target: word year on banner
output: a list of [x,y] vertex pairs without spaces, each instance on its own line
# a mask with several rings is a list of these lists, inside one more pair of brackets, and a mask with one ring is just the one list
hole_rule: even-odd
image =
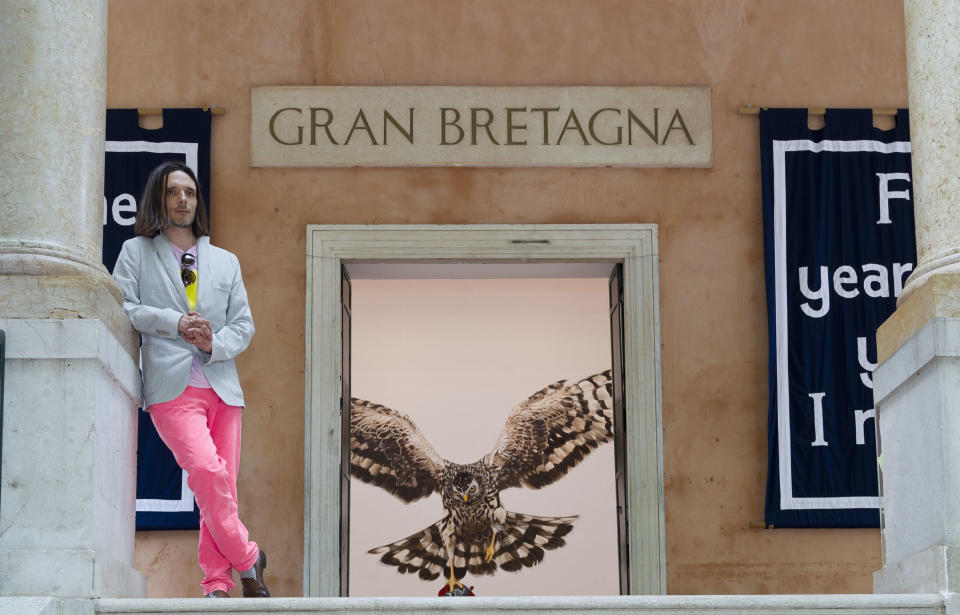
[[827,110],[824,129],[809,130],[806,109],[770,109],[760,113],[764,240],[769,336],[769,453],[765,521],[775,527],[879,527],[878,475],[872,373],[876,366],[875,330],[896,308],[896,300],[916,263],[908,111],[899,110],[894,130],[875,129],[871,110]]

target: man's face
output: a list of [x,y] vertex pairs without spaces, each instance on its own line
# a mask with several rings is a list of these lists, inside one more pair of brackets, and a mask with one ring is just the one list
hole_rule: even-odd
[[196,185],[188,174],[180,170],[172,172],[167,176],[165,198],[165,207],[169,227],[190,228],[196,215],[197,200]]

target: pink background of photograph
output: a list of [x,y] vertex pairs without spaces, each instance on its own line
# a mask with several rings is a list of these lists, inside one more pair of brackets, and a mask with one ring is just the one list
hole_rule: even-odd
[[[476,461],[492,449],[512,407],[546,385],[561,379],[581,379],[611,366],[607,279],[600,278],[539,279],[353,280],[352,396],[381,403],[410,416],[442,457],[462,464]],[[542,564],[513,573],[498,571],[494,576],[466,576],[463,581],[482,596],[533,595],[601,595],[618,593],[613,443],[597,448],[564,478],[542,490],[508,489],[500,495],[506,510],[546,516],[580,515],[564,547],[546,553]],[[381,489],[351,480],[350,596],[435,596],[444,580],[425,581],[382,564],[366,551],[417,532],[441,518],[439,494],[408,505]]]

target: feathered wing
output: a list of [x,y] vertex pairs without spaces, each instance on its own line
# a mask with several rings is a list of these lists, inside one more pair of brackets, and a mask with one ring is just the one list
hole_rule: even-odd
[[504,530],[497,534],[495,553],[492,561],[505,571],[514,572],[524,567],[531,567],[543,561],[545,550],[552,550],[567,544],[564,538],[573,528],[573,523],[577,516],[559,517],[547,517],[508,512]]
[[525,485],[532,488],[540,488],[558,480],[581,461],[590,451],[613,438],[613,401],[610,374],[608,370],[578,381],[568,380],[552,384],[539,391],[513,409],[493,451],[483,460],[497,475],[498,489]]
[[417,573],[420,578],[426,580],[432,580],[437,578],[444,572],[447,561],[446,551],[442,543],[440,528],[443,521],[437,522],[418,532],[398,541],[368,550],[370,554],[381,555],[380,560],[384,564],[397,567],[399,573]]
[[[565,545],[565,537],[573,528],[572,522],[578,517],[544,517],[508,512],[504,528],[497,535],[494,555],[491,561],[485,561],[484,546],[489,539],[489,533],[478,540],[464,540],[456,542],[454,548],[454,575],[461,580],[467,572],[474,575],[493,574],[498,567],[504,571],[515,572],[525,567],[531,567],[538,564],[543,560],[546,550],[552,550]],[[448,516],[424,529],[403,539],[369,550],[371,554],[380,555],[380,563],[397,567],[399,573],[416,573],[421,579],[432,580],[446,573],[447,555],[442,543],[441,530],[444,523],[450,521]]]
[[392,494],[407,502],[412,502],[429,495],[440,488],[441,471],[447,462],[439,456],[410,418],[382,405],[352,397],[350,422],[351,432],[351,475],[359,479],[381,487]]

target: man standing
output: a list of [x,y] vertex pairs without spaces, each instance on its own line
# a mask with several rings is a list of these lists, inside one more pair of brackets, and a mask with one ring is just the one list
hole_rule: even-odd
[[186,474],[200,511],[198,562],[205,575],[201,586],[206,597],[225,597],[234,584],[232,569],[239,571],[245,597],[270,597],[262,575],[267,563],[265,553],[248,538],[248,531],[239,519],[236,486],[241,444],[241,413],[245,404],[233,358],[246,349],[255,331],[237,258],[231,253],[209,244],[207,215],[193,170],[181,163],[165,162],[151,172],[136,216],[135,237],[125,242],[112,274],[125,295],[123,307],[142,338],[141,356],[144,404],[160,436]]

